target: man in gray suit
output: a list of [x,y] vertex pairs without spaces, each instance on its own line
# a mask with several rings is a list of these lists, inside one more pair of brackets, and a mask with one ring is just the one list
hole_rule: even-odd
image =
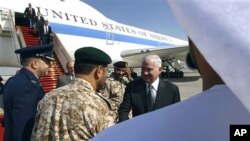
[[73,62],[72,60],[68,62],[67,65],[67,70],[68,72],[63,74],[63,75],[60,76],[57,80],[57,88],[68,84],[72,82],[74,78],[75,74],[74,76],[74,60]]
[[32,29],[35,23],[35,19],[36,15],[35,9],[33,8],[31,2],[30,4],[29,2],[28,7],[25,8],[24,14],[24,18],[26,18],[29,26],[30,28],[31,29]]

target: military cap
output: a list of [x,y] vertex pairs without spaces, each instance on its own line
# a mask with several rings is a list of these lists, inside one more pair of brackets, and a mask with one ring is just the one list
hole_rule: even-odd
[[78,63],[80,62],[83,63],[95,64],[106,65],[111,63],[111,59],[110,56],[101,50],[93,47],[84,47],[80,48],[76,50],[74,55],[75,57],[75,62]]
[[121,68],[125,68],[128,67],[128,63],[124,61],[119,61],[115,63],[112,65],[115,67]]
[[20,57],[21,59],[33,57],[40,57],[46,59],[54,61],[52,60],[54,60],[52,56],[52,54],[53,44],[49,44],[45,45],[40,45],[34,46],[30,46],[15,50],[15,53],[20,54]]

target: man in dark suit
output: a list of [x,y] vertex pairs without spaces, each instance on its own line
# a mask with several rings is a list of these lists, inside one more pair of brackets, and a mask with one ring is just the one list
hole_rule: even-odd
[[52,31],[51,26],[48,25],[48,20],[45,20],[44,23],[43,27],[42,25],[39,31],[40,36],[39,34],[39,36],[42,43],[43,44],[50,44],[50,43],[52,40],[52,35],[51,37]]
[[33,28],[34,24],[35,24],[35,20],[36,14],[34,7],[33,9],[31,4],[30,2],[27,8],[26,6],[24,13],[24,17],[28,20],[29,23],[29,27],[32,28]]
[[52,49],[53,45],[49,44],[51,45],[44,46],[26,47],[17,50],[14,52],[20,54],[20,58],[22,66],[23,66],[18,73],[9,79],[6,83],[3,95],[4,117],[4,127],[5,125],[4,140],[7,141],[29,141],[33,126],[38,102],[43,98],[45,93],[40,85],[39,78],[47,74],[50,66],[51,60],[53,60],[52,55]]
[[36,25],[35,23],[36,31],[36,35],[39,35],[40,29],[43,27],[44,23],[44,18],[40,12],[39,10],[37,13],[37,17],[36,15],[35,20]]
[[118,111],[119,113],[119,122],[121,122],[128,119],[128,115],[130,110],[132,109],[132,113],[133,117],[152,111],[161,108],[175,103],[180,101],[180,97],[179,90],[177,86],[171,83],[166,80],[162,80],[159,76],[161,74],[162,68],[162,62],[159,56],[155,55],[149,55],[145,57],[144,57],[142,62],[141,75],[143,77],[129,83],[128,84],[125,90],[123,101],[120,106]]
[[68,84],[72,82],[73,81],[75,76],[74,71],[74,61],[70,60],[67,64],[66,67],[67,65],[67,70],[68,72],[61,75],[57,80],[57,88]]

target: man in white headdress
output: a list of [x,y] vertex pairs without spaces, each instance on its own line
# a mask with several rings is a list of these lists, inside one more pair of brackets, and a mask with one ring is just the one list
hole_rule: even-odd
[[250,86],[249,88],[250,81],[249,77],[250,67],[248,60],[250,59],[250,0],[208,0],[169,0],[170,6],[175,16],[189,37],[190,49],[189,61],[193,62],[193,66],[197,67],[203,80],[203,92],[189,99],[176,104],[127,121],[112,127],[99,134],[93,141],[106,141],[111,140],[128,141],[137,141],[141,140],[146,141],[161,141],[165,140],[178,141],[229,141],[230,135],[230,125],[250,125]]

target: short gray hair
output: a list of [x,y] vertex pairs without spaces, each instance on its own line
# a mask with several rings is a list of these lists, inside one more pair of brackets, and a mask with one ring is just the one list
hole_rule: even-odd
[[162,67],[162,61],[160,57],[158,55],[154,54],[149,54],[151,55],[148,55],[144,57],[143,56],[142,64],[143,66],[143,63],[147,60],[153,60],[156,66],[158,67]]

